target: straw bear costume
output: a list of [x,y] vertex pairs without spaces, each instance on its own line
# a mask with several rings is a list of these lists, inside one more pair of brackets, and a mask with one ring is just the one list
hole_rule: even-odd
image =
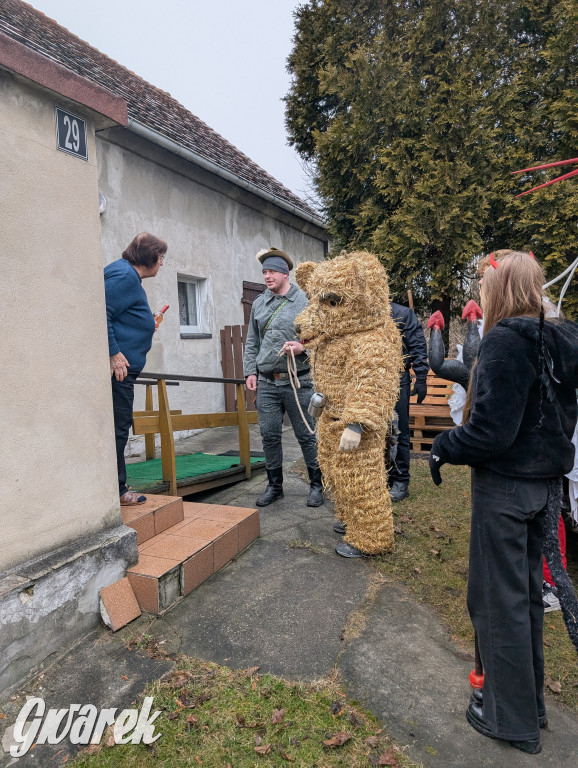
[[[387,274],[375,255],[364,252],[357,252],[317,264],[309,262],[298,265],[295,273],[296,281],[309,297],[309,306],[297,316],[296,329],[305,347],[310,351],[315,389],[326,396],[326,404],[318,423],[318,458],[326,486],[333,491],[336,515],[347,527],[345,541],[365,554],[377,554],[389,551],[393,546],[393,519],[384,460],[385,441],[396,403],[402,366],[402,349],[400,333],[391,317]],[[362,433],[358,448],[348,451],[339,451],[340,436],[348,425],[361,425]]]

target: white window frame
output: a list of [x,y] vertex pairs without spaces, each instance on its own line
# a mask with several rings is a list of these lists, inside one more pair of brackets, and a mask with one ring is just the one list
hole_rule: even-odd
[[[196,287],[197,325],[186,325],[180,324],[180,334],[203,334],[203,309],[205,289],[207,281],[206,278],[178,273],[177,276],[177,292],[179,283],[185,283],[194,284]],[[180,306],[179,308],[179,323],[180,321]]]

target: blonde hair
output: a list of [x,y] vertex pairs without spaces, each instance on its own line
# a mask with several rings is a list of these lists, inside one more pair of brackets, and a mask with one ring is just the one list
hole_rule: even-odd
[[494,252],[493,259],[497,266],[493,266],[487,257],[480,262],[479,269],[483,271],[481,289],[481,301],[484,319],[484,336],[500,319],[522,316],[539,317],[542,309],[542,286],[545,280],[542,268],[530,253],[505,249]]
[[[484,336],[499,321],[505,318],[524,316],[543,317],[542,296],[542,287],[545,281],[543,270],[531,253],[502,249],[493,253],[492,257],[485,257],[478,263],[478,273],[481,277],[481,300],[484,322]],[[473,372],[472,368],[463,414],[463,423],[468,422],[471,408],[471,391]],[[496,264],[494,268],[492,261]]]

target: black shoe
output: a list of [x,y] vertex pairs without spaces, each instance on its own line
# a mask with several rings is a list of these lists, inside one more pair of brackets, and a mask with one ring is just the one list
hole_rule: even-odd
[[398,481],[394,481],[394,482],[390,490],[390,495],[393,502],[398,502],[406,498],[409,494],[409,482]]
[[343,536],[346,532],[346,525],[342,522],[338,520],[333,525],[333,531]]
[[[484,701],[484,696],[483,692],[481,688],[474,688],[472,691],[472,695],[470,700],[479,708],[479,715],[482,716],[482,709]],[[538,714],[538,725],[542,728],[548,728],[548,716],[545,711],[543,715]]]
[[[471,701],[475,703],[479,709],[480,715],[481,715],[483,704],[483,693],[482,689],[473,689],[471,696]],[[538,719],[539,723],[539,728],[544,729],[548,727],[548,719],[545,710],[543,715],[539,715]]]
[[497,738],[491,729],[489,725],[483,716],[482,711],[482,706],[472,696],[466,714],[466,718],[469,724],[478,732],[485,736],[493,739]]
[[539,738],[534,740],[518,741],[509,741],[510,745],[515,748],[526,753],[533,754],[539,754],[542,750],[542,746]]
[[324,501],[322,479],[321,471],[318,466],[308,466],[307,466],[310,482],[310,489],[306,504],[309,507],[317,507],[323,505]]
[[257,499],[255,503],[260,507],[266,506],[284,496],[283,489],[283,473],[282,466],[271,470],[267,469],[268,480],[268,484],[265,490]]
[[342,557],[351,558],[364,558],[369,556],[358,549],[349,544],[342,542],[335,549],[336,553]]
[[[476,731],[485,736],[494,739],[498,738],[491,730],[489,725],[483,716],[481,707],[479,707],[472,697],[466,714],[466,718],[468,722]],[[542,750],[542,746],[539,739],[521,741],[509,740],[511,746],[524,752],[531,754],[539,754]]]

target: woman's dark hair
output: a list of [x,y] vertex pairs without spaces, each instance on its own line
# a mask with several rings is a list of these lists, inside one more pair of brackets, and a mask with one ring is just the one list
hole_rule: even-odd
[[148,233],[139,233],[131,242],[122,254],[122,258],[126,259],[132,265],[150,268],[154,266],[158,261],[159,257],[165,254],[168,247],[166,242],[159,238]]

